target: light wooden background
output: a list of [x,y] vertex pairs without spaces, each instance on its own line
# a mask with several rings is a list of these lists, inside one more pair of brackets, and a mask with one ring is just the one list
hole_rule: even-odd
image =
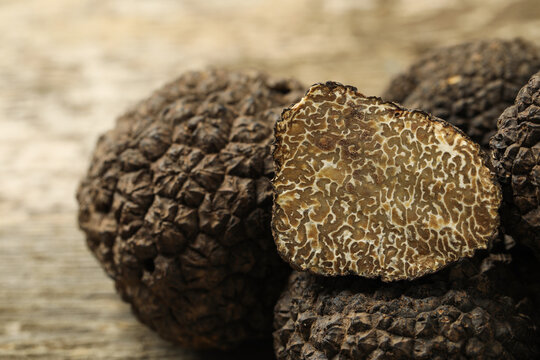
[[453,44],[473,38],[522,36],[533,41],[540,41],[540,1],[476,0],[472,1],[440,0],[332,0],[230,0],[226,1],[172,0],[149,1],[145,0],[0,0],[0,358],[111,359],[175,358],[180,359],[217,358],[221,355],[192,353],[167,344],[133,319],[127,306],[118,299],[111,283],[85,248],[83,237],[76,227],[76,205],[74,194],[78,180],[84,172],[97,135],[112,126],[115,116],[157,87],[185,70],[201,68],[211,65],[236,69],[259,68],[281,76],[296,76],[306,83],[335,80],[354,85],[367,95],[379,95],[391,75],[403,70],[418,54],[433,46]]

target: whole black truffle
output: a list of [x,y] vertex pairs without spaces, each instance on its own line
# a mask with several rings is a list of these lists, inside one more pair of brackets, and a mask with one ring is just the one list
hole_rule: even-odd
[[518,38],[511,40],[490,40],[476,41],[434,50],[423,56],[410,67],[408,71],[394,78],[384,93],[383,98],[400,103],[407,107],[422,109],[459,127],[475,141],[485,148],[489,147],[489,140],[496,130],[497,119],[504,109],[512,104],[517,93],[530,76],[540,69],[540,56],[538,48],[528,42]]
[[274,348],[278,359],[536,359],[540,354],[538,339],[534,321],[528,315],[534,311],[529,300],[522,291],[525,287],[509,265],[487,258],[481,263],[475,258],[464,260],[440,272],[418,280],[384,284],[378,281],[349,278],[332,279],[296,272],[291,275],[288,288],[282,295],[275,308],[274,330]]
[[540,72],[532,77],[529,81],[519,92],[515,100],[515,104],[507,108],[498,119],[498,130],[491,140],[492,157],[493,165],[503,189],[504,197],[504,205],[501,212],[505,232],[514,236],[516,240],[531,247],[540,258]]
[[276,80],[257,73],[246,74],[214,70],[188,73],[160,89],[117,120],[116,127],[99,138],[90,167],[78,190],[80,228],[86,233],[88,246],[114,281],[119,292],[141,321],[156,331],[164,338],[192,348],[230,348],[247,339],[271,336],[272,310],[289,273],[289,268],[277,255],[270,228],[273,164],[270,150],[273,136],[273,127],[283,107],[297,100],[302,95],[300,83],[290,80]]
[[276,166],[276,175],[272,181],[275,191],[272,228],[278,251],[294,268],[324,275],[340,275],[353,274],[390,281],[416,278],[435,271],[463,257],[471,257],[477,249],[485,249],[496,236],[499,225],[498,211],[501,201],[501,192],[479,146],[450,124],[420,111],[410,111],[375,97],[365,97],[353,87],[329,82],[312,86],[302,100],[282,113],[282,119],[275,124],[276,143],[273,154]]

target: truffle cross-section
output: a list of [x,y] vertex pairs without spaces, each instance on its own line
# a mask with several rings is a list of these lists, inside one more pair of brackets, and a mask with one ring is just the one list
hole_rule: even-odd
[[390,281],[415,278],[433,272],[458,259],[472,256],[475,250],[485,248],[496,234],[499,223],[498,210],[501,200],[500,190],[487,166],[479,146],[450,124],[419,111],[410,111],[377,98],[363,96],[352,87],[331,82],[313,86],[299,103],[285,110],[275,128],[276,143],[273,155],[276,172],[273,182],[275,193],[272,226],[275,241],[281,256],[298,269],[324,275],[340,275],[353,274]]

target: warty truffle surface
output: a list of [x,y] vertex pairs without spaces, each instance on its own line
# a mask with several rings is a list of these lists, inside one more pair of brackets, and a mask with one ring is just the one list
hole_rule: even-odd
[[504,194],[504,205],[502,209],[502,222],[505,232],[514,236],[516,240],[530,247],[540,258],[540,72],[535,74],[519,92],[513,105],[507,108],[498,119],[498,130],[491,140],[492,158],[493,166],[502,185]]
[[474,41],[430,51],[412,64],[408,70],[393,79],[383,94],[383,99],[398,102],[409,108],[422,109],[457,126],[486,150],[489,146],[489,140],[496,130],[498,117],[513,101],[519,90],[535,72],[540,71],[540,49],[526,40],[517,38],[506,40],[495,39]]
[[537,359],[540,355],[537,326],[533,319],[535,307],[531,307],[525,283],[511,265],[496,261],[487,266],[487,262],[476,259],[466,259],[435,274],[413,281],[404,281],[388,284],[373,280],[349,277],[334,279],[320,277],[307,273],[295,272],[291,275],[288,288],[282,295],[275,308],[274,349],[279,360],[294,359],[326,360],[331,359],[428,359],[432,360],[455,359]]
[[87,244],[139,319],[166,339],[194,348],[232,348],[245,340],[270,336],[273,307],[290,269],[277,255],[270,230],[273,164],[271,154],[272,130],[282,108],[300,99],[302,87],[297,81],[274,79],[259,73],[242,73],[212,70],[187,73],[160,89],[118,119],[116,127],[99,138],[88,172],[81,182],[77,193],[80,227],[86,233]]

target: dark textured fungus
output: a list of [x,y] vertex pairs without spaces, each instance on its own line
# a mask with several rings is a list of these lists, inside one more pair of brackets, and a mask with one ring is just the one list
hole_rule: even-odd
[[476,142],[487,148],[491,137],[496,130],[497,119],[504,109],[512,104],[518,91],[534,73],[540,70],[540,55],[537,47],[521,39],[511,40],[482,40],[434,50],[423,56],[411,66],[409,70],[393,79],[383,96],[384,99],[398,102],[409,108],[422,109],[459,127]]
[[529,315],[534,311],[521,289],[525,288],[508,264],[494,262],[489,270],[477,258],[464,260],[442,271],[415,281],[403,281],[389,284],[358,278],[329,279],[296,272],[291,275],[288,288],[282,295],[275,308],[274,330],[274,349],[279,360],[294,359],[326,360],[331,359],[427,359],[431,360],[456,359],[538,359],[540,355],[537,331],[534,322]]
[[506,109],[498,120],[498,131],[491,140],[493,166],[503,187],[504,199],[504,205],[501,212],[505,232],[517,238],[516,240],[532,248],[540,258],[540,73],[536,73],[520,91],[515,100],[515,104]]
[[276,125],[276,143],[274,153],[276,172],[273,182],[275,193],[272,229],[279,253],[297,269],[325,275],[355,274],[387,281],[416,278],[435,271],[460,258],[473,256],[475,250],[487,247],[496,234],[499,223],[498,210],[501,199],[501,193],[479,147],[458,130],[446,122],[419,111],[411,111],[373,97],[364,97],[354,88],[335,83],[315,84],[300,102],[283,112],[282,118]]
[[87,175],[82,181],[77,193],[80,227],[86,233],[88,245],[140,320],[165,338],[193,348],[230,348],[247,339],[270,336],[272,309],[289,272],[288,266],[277,256],[270,229],[273,165],[271,151],[274,124],[283,108],[301,98],[301,86],[295,81],[271,79],[264,75],[210,71],[188,73],[157,91],[149,98],[118,119],[116,127],[100,137]]

